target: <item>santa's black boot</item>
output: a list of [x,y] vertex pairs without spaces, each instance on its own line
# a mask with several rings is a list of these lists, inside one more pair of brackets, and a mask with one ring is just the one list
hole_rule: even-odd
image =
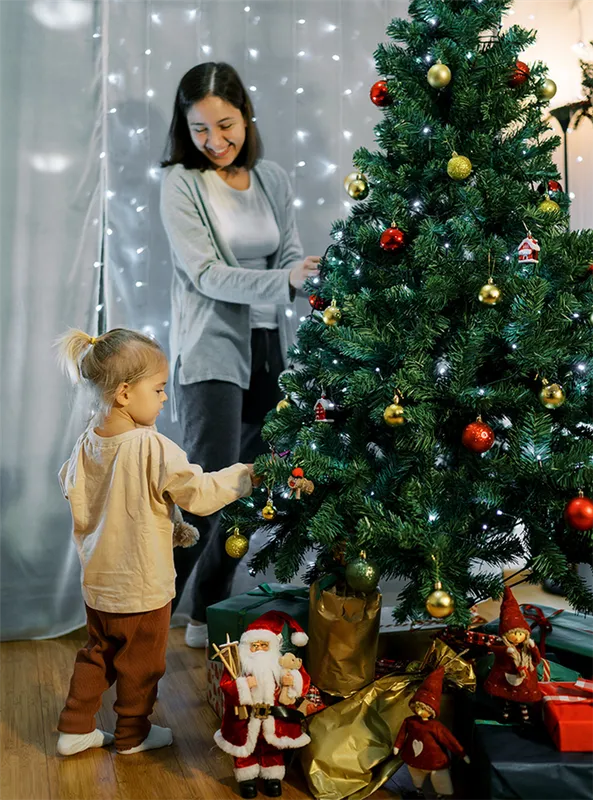
[[264,786],[263,791],[266,796],[271,797],[280,797],[282,794],[282,784],[280,780],[276,779],[264,779]]
[[255,779],[251,780],[239,781],[238,784],[239,790],[241,797],[247,800],[257,797],[258,794],[257,783]]

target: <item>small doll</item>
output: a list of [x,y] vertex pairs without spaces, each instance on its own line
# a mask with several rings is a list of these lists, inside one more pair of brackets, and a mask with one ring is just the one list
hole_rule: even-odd
[[529,722],[529,705],[538,702],[542,696],[538,683],[537,666],[541,660],[540,652],[531,636],[531,631],[510,588],[505,586],[499,621],[499,634],[503,644],[489,646],[496,659],[484,684],[484,688],[490,695],[500,698],[504,703],[502,712],[503,720],[508,721],[512,704],[519,704],[523,722]]
[[414,715],[405,718],[395,740],[393,751],[395,756],[399,754],[407,766],[416,790],[416,794],[408,796],[423,798],[422,787],[427,776],[430,775],[433,788],[439,797],[453,795],[453,789],[449,769],[450,759],[449,752],[463,758],[469,764],[469,758],[458,741],[437,718],[440,711],[440,706],[444,669],[441,667],[429,674],[409,702]]
[[301,500],[301,493],[310,494],[314,491],[314,486],[313,482],[305,478],[303,468],[297,467],[292,470],[292,475],[288,480],[288,484],[290,491],[290,498],[294,494],[297,500]]

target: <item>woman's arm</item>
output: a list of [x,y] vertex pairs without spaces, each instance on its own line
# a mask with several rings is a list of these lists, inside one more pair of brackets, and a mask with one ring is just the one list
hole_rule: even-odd
[[[254,270],[229,266],[220,261],[204,220],[192,197],[186,182],[178,175],[169,173],[163,180],[161,195],[161,217],[171,245],[185,273],[199,292],[213,299],[232,303],[251,304],[263,303],[284,304],[291,302],[291,287],[286,272],[278,270]],[[297,252],[293,247],[288,253]]]

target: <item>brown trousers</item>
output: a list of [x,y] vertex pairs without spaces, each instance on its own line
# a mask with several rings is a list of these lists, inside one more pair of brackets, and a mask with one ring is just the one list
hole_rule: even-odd
[[95,730],[95,715],[101,706],[102,694],[116,682],[116,700],[114,707],[117,717],[115,740],[117,750],[125,750],[139,745],[148,735],[151,725],[148,720],[156,699],[158,682],[166,670],[166,653],[171,611],[171,602],[162,608],[148,612],[131,614],[107,613],[86,606],[89,641],[77,654],[68,697],[58,723],[58,730],[65,733],[83,734]]

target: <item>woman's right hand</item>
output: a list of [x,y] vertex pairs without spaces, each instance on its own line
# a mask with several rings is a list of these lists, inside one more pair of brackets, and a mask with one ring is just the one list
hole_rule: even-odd
[[293,268],[289,274],[289,281],[291,286],[295,289],[301,289],[307,279],[317,276],[319,274],[319,270],[318,266],[320,262],[321,258],[317,256],[307,256],[304,261]]

